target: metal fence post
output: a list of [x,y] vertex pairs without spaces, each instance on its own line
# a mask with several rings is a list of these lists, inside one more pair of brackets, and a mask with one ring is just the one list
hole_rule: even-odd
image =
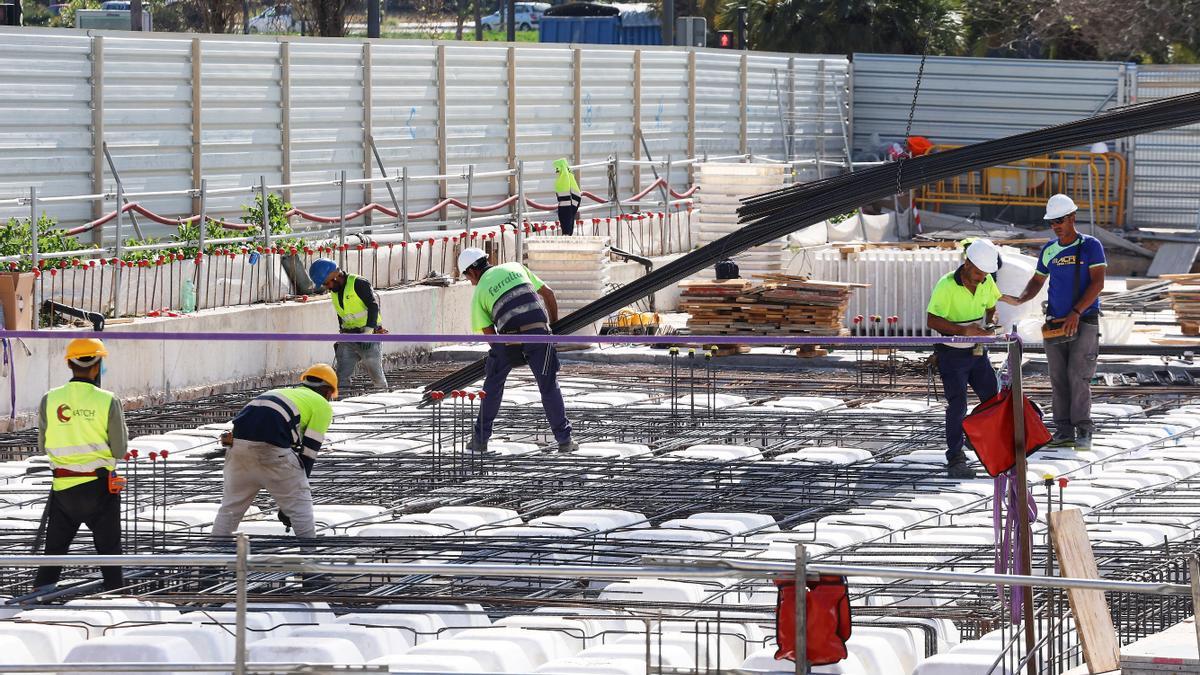
[[268,193],[267,190],[265,176],[260,176],[261,221],[262,223],[264,243],[267,248],[270,248],[271,242],[271,222]]
[[345,218],[346,198],[346,182],[347,174],[345,170],[340,171],[339,188],[340,193],[339,204],[339,266],[344,268],[346,264],[346,253],[344,249],[346,242],[346,222]]
[[516,191],[517,197],[515,213],[515,227],[514,250],[515,260],[520,263],[524,263],[524,251],[523,214],[525,202],[523,179],[523,170],[524,164],[523,160],[518,160],[516,167]]
[[236,601],[235,648],[235,675],[245,675],[247,671],[246,633],[247,627],[247,580],[249,545],[249,540],[246,534],[240,531],[235,534],[236,540]]
[[672,157],[669,153],[666,160],[663,177],[664,183],[663,189],[664,197],[664,213],[666,218],[667,224],[663,231],[660,243],[660,255],[665,255],[668,250],[667,240],[669,240],[672,220],[671,217],[671,185]]
[[472,210],[474,174],[475,164],[469,164],[466,172],[467,190],[467,195],[465,213],[465,232],[468,239],[470,238],[472,223]]
[[[1023,355],[1023,345],[1015,330],[1008,347],[1009,368],[1013,409],[1013,433],[1015,464],[1012,479],[1016,485],[1020,551],[1016,573],[1027,576],[1031,574],[1031,548],[1027,480],[1027,463],[1025,453],[1026,432],[1025,427],[1023,385],[1021,370]],[[1033,656],[1036,649],[1036,642],[1032,587],[1026,585],[1019,588],[1023,601],[1023,617],[1026,653],[1030,655],[1027,661],[1027,675],[1037,675],[1037,661]]]
[[39,233],[37,227],[38,222],[37,205],[37,196],[36,187],[30,187],[30,218],[31,240],[31,264],[36,270],[39,260]]
[[401,169],[401,226],[404,245],[402,247],[402,283],[406,283],[408,279],[407,258],[408,260],[408,245],[410,241],[408,210],[408,187],[409,183],[408,168],[405,164]]
[[806,556],[806,551],[803,544],[797,544],[795,554],[795,590],[794,594],[795,628],[794,642],[795,646],[795,675],[807,675],[808,671],[807,656],[807,630],[806,621],[807,617]]
[[[37,270],[39,261],[39,239],[37,205],[37,194],[36,187],[30,186],[30,218],[31,252],[31,261],[32,269]],[[34,329],[40,329],[40,317],[39,304],[35,302],[33,325]]]
[[199,309],[203,297],[202,292],[202,283],[204,279],[203,268],[206,262],[205,257],[205,244],[207,236],[207,181],[203,177],[200,181],[199,194],[199,201],[198,248],[195,267],[195,279],[196,309]]
[[[124,197],[122,185],[118,181],[116,189],[116,208],[114,257],[115,263],[113,267],[113,316],[118,318],[121,314],[121,304],[120,285],[122,274],[121,256],[123,242],[122,238],[123,218],[122,206]],[[96,237],[102,243],[103,237],[102,233]]]

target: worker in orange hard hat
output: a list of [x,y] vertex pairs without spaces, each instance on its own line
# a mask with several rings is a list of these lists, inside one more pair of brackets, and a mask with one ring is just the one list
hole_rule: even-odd
[[[44,518],[45,532],[45,555],[66,555],[80,526],[85,524],[91,532],[97,553],[104,555],[122,554],[119,489],[110,489],[110,478],[114,472],[117,460],[126,454],[128,436],[120,400],[114,394],[99,387],[104,360],[109,353],[100,339],[75,339],[68,344],[65,357],[72,376],[69,382],[48,392],[39,404],[38,448],[49,457],[53,478]],[[61,572],[59,567],[40,567],[35,578],[35,589],[50,590],[57,584]],[[114,590],[123,586],[122,569],[116,566],[105,566],[102,570],[105,589]]]
[[223,498],[212,528],[212,536],[229,536],[235,531],[245,512],[261,489],[266,489],[274,498],[279,509],[279,518],[287,528],[294,528],[298,537],[315,537],[315,528],[309,479],[332,418],[331,400],[338,395],[338,376],[329,364],[319,363],[308,368],[299,378],[299,385],[270,390],[250,401],[233,419],[233,430],[222,435],[222,443],[229,447],[225,457]]

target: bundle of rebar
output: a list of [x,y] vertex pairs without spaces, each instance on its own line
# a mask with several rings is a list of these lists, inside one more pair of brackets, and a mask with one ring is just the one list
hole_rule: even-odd
[[[672,283],[684,279],[719,260],[881,198],[964,173],[1041,154],[1200,122],[1200,93],[1192,93],[1118,108],[1078,121],[879,166],[800,185],[746,199],[738,212],[744,227],[686,255],[560,319],[551,326],[555,334],[570,334]],[[482,359],[427,386],[427,391],[448,391],[461,388],[483,377]]]

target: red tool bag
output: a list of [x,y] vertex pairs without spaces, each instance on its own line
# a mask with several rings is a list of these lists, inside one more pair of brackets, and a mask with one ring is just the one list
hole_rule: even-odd
[[[994,397],[978,405],[962,422],[969,446],[975,451],[988,474],[994,477],[1012,468],[1015,463],[1012,390],[1005,388]],[[1028,398],[1024,397],[1024,417],[1026,456],[1031,455],[1051,440],[1051,435],[1042,420],[1041,412]]]
[[[845,577],[821,574],[817,580],[808,579],[806,583],[806,646],[807,660],[810,665],[824,665],[838,662],[847,656],[846,642],[851,636],[851,617],[848,590]],[[775,582],[778,587],[776,621],[777,659],[795,660],[795,586],[793,580]]]

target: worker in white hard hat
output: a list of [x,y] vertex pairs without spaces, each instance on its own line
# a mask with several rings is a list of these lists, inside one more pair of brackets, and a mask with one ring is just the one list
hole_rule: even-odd
[[1036,297],[1048,279],[1049,284],[1044,331],[1046,338],[1045,348],[1052,389],[1053,414],[1056,430],[1050,446],[1090,449],[1093,430],[1090,382],[1095,373],[1099,341],[1100,294],[1104,286],[1107,263],[1103,246],[1098,239],[1078,232],[1076,228],[1077,205],[1066,194],[1055,194],[1048,200],[1044,219],[1048,221],[1055,237],[1042,248],[1034,275],[1019,296],[1002,296],[1001,301],[1017,306]]
[[[974,239],[966,248],[964,261],[957,269],[943,276],[934,287],[927,308],[927,326],[940,334],[950,336],[992,336],[995,332],[994,320],[997,301],[1001,295],[993,276],[1000,266],[999,250],[988,239]],[[948,476],[957,479],[973,479],[976,475],[963,450],[964,442],[963,421],[967,412],[968,386],[982,403],[998,393],[997,379],[984,345],[949,342],[935,345],[935,357],[946,400],[945,424],[947,449],[946,454]]]
[[[471,305],[472,330],[488,334],[513,335],[550,335],[550,324],[558,320],[558,308],[555,293],[524,265],[514,262],[491,266],[486,252],[477,248],[467,248],[458,257],[458,269],[475,287]],[[557,378],[559,363],[554,345],[529,343],[492,343],[486,358],[484,396],[468,448],[479,453],[485,451],[492,433],[494,421],[501,404],[507,376],[514,366],[528,365],[540,391],[542,404],[560,452],[571,452],[579,447],[572,439],[572,428],[567,417]]]
[[335,370],[327,364],[319,363],[311,366],[300,375],[298,385],[270,390],[251,400],[232,420],[233,430],[222,435],[221,442],[228,447],[225,457],[222,502],[214,521],[212,532],[213,537],[225,537],[233,534],[245,513],[261,489],[266,489],[275,500],[279,510],[278,517],[288,529],[294,527],[297,537],[316,537],[309,479],[332,419],[332,408],[329,401],[337,398],[339,381]]

